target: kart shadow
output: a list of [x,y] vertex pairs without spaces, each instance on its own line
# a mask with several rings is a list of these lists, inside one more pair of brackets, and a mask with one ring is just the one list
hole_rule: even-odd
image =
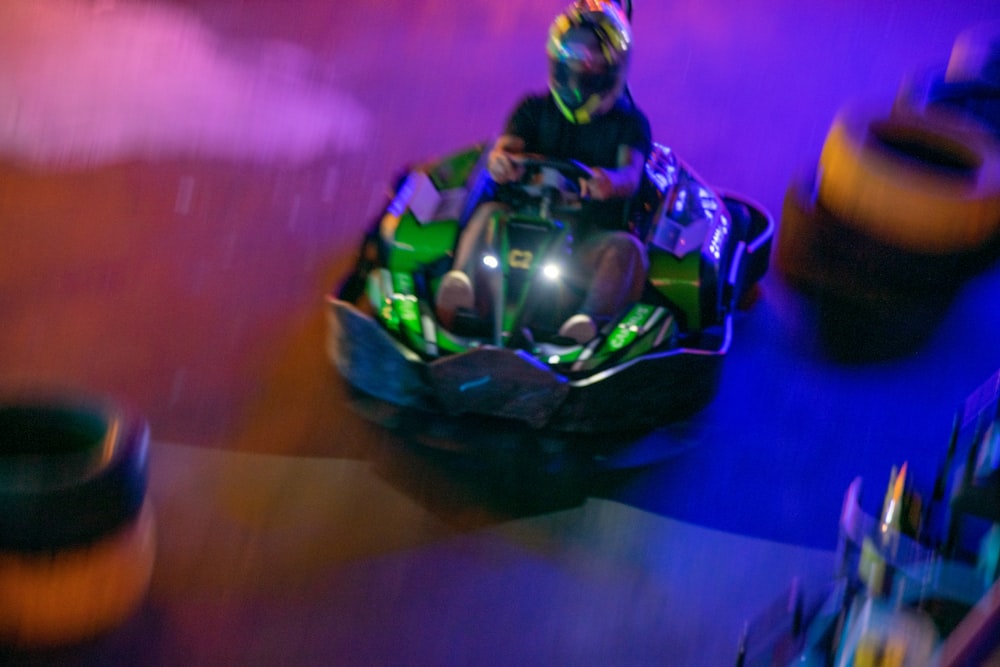
[[614,498],[615,490],[646,466],[658,464],[690,448],[681,441],[668,445],[651,430],[612,432],[586,435],[539,430],[508,420],[470,415],[448,416],[399,407],[355,391],[350,396],[351,407],[390,433],[372,462],[378,475],[454,527],[468,529],[515,518],[543,514],[580,506],[590,497]]

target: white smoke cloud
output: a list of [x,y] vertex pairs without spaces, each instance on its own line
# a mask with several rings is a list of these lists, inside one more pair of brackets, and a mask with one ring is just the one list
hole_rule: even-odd
[[365,139],[369,115],[348,95],[336,89],[317,62],[298,46],[276,42],[245,44],[238,50],[221,42],[193,13],[165,5],[64,0],[3,0],[0,4],[0,156],[37,165],[87,166],[129,157],[165,157],[183,155],[257,161],[305,161],[327,151],[357,149]]

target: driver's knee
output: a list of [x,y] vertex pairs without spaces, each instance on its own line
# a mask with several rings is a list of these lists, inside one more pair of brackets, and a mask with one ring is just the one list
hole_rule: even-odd
[[613,244],[615,251],[639,268],[644,272],[648,269],[648,258],[643,243],[634,235],[627,232],[613,232]]
[[626,304],[640,299],[644,290],[647,275],[648,259],[643,245],[635,236],[626,232],[605,232],[592,239],[593,243],[587,250],[588,261],[585,262],[592,271],[586,304],[593,314],[613,314]]
[[631,302],[637,301],[642,296],[648,272],[648,257],[644,247],[638,238],[628,233],[622,232],[617,234],[615,245],[615,250],[621,257],[620,262],[624,269],[623,281],[627,288],[627,300]]
[[644,246],[638,238],[627,232],[609,232],[602,235],[598,240],[599,264],[607,264],[622,272],[637,275],[644,279],[648,268],[648,258]]

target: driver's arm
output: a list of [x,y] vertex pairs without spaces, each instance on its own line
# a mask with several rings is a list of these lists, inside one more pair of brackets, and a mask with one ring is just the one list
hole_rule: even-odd
[[523,171],[522,166],[511,157],[515,154],[523,153],[525,146],[525,142],[521,137],[509,134],[499,136],[488,156],[487,167],[492,178],[498,183],[506,183],[520,179]]
[[603,200],[613,198],[627,198],[633,196],[638,190],[643,172],[645,160],[641,152],[635,148],[623,144],[618,150],[618,167],[614,169],[592,168],[593,177],[589,179],[581,179],[581,195],[596,200]]

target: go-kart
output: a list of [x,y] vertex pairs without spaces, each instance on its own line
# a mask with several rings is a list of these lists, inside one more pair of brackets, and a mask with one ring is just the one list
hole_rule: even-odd
[[[328,355],[349,384],[366,394],[399,406],[447,414],[477,414],[515,420],[539,428],[576,433],[649,428],[693,414],[713,399],[720,376],[722,360],[730,346],[734,310],[748,300],[767,269],[774,224],[769,212],[745,197],[715,192],[667,147],[655,145],[647,162],[642,183],[624,222],[644,243],[650,262],[643,297],[601,325],[595,338],[581,343],[558,336],[558,327],[582,300],[583,287],[573,268],[574,233],[584,202],[577,184],[587,169],[576,163],[529,155],[523,159],[524,179],[498,187],[485,168],[487,150],[480,144],[412,168],[399,180],[392,197],[365,235],[354,269],[328,297]],[[440,279],[451,268],[458,235],[481,203],[499,202],[490,221],[493,241],[476,276],[477,307],[462,311],[445,327],[436,313],[434,295]]]
[[869,514],[861,501],[862,478],[856,478],[845,492],[838,530],[836,569],[832,579],[811,592],[797,578],[784,593],[744,626],[737,652],[736,667],[793,666],[932,665],[936,667],[966,667],[998,664],[1000,653],[1000,502],[1000,374],[998,370],[966,398],[955,414],[947,449],[929,493],[921,493],[910,479],[907,462],[892,469],[878,514]]

